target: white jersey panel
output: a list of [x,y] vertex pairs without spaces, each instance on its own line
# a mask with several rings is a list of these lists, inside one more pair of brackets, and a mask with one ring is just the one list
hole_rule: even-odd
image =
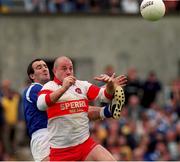
[[[50,144],[52,148],[64,148],[77,145],[81,143],[82,143],[88,139],[90,134],[89,131],[89,120],[87,116],[87,112],[80,112],[82,113],[69,114],[55,117],[48,120],[48,130],[51,135],[54,137],[50,139]],[[57,102],[63,102],[75,100],[87,99],[87,92],[91,84],[85,81],[81,81],[77,80],[75,84],[76,85],[73,85],[61,96]],[[62,86],[52,81],[50,82],[49,82],[44,85],[42,90],[47,90],[54,91],[61,87]]]

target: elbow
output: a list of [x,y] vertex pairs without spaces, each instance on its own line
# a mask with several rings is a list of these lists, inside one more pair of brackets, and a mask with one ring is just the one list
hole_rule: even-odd
[[40,96],[37,101],[37,108],[41,111],[45,111],[48,107],[45,101],[42,96]]

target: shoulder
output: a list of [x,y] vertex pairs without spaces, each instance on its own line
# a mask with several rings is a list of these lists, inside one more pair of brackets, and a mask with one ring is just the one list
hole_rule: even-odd
[[76,82],[76,86],[81,87],[81,88],[84,87],[86,89],[88,89],[92,84],[87,81],[77,80]]
[[56,88],[58,86],[57,83],[54,82],[54,81],[50,81],[45,84],[44,85],[42,89],[43,90],[52,90]]
[[41,84],[37,83],[34,83],[30,85],[28,89],[29,91],[34,92],[39,92],[42,88],[43,86]]
[[92,84],[87,81],[80,80],[76,80],[76,84]]
[[30,86],[25,89],[24,94],[25,96],[29,96],[35,93],[37,93],[42,89],[42,85],[38,83],[32,83]]

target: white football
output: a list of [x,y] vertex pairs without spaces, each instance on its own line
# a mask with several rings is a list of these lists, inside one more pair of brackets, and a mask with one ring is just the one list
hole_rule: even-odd
[[140,11],[143,18],[147,20],[154,21],[158,20],[164,16],[165,12],[166,8],[165,10],[165,5],[163,1],[164,0],[143,0],[140,6]]

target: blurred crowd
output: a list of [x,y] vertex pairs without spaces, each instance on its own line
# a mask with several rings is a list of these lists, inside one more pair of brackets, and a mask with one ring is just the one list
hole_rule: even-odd
[[[126,103],[121,115],[120,120],[111,119],[107,119],[99,121],[90,121],[90,129],[92,137],[108,149],[115,156],[117,160],[151,161],[166,161],[171,160],[180,161],[180,82],[180,78],[173,79],[169,85],[163,85],[159,79],[155,71],[150,71],[145,79],[140,78],[136,68],[129,68],[127,72],[128,79],[128,83],[126,87],[124,87],[126,98]],[[17,155],[19,150],[23,147],[29,147],[29,138],[27,135],[23,112],[22,97],[22,93],[25,87],[29,85],[29,81],[26,82],[20,93],[13,89],[10,80],[4,80],[1,82],[0,93],[0,160],[20,160]],[[114,73],[114,67],[111,65],[107,65],[104,72],[105,73],[110,76]],[[21,160],[32,160],[25,157]],[[98,83],[99,87],[103,85],[103,83]],[[96,103],[101,105],[104,103]]]
[[[116,14],[120,13],[131,14],[138,14],[139,12],[139,7],[142,0],[0,0],[0,13],[52,13],[105,13]],[[166,12],[176,12],[180,11],[180,1],[174,0],[166,0],[164,2],[166,6]]]
[[[29,145],[29,137],[27,136],[27,132],[25,123],[23,107],[22,98],[23,90],[22,88],[22,92],[15,91],[12,87],[12,83],[10,80],[6,79],[1,82],[0,89],[0,140],[0,161],[20,160],[16,157],[20,148]],[[24,88],[30,83],[29,80],[28,82]]]
[[[126,104],[122,112],[120,120],[107,119],[103,121],[91,122],[91,128],[92,136],[100,143],[106,147],[109,151],[113,153],[117,160],[128,161],[180,161],[180,92],[180,78],[177,78],[172,81],[169,86],[162,84],[160,80],[159,80],[155,71],[150,71],[145,79],[141,79],[138,75],[138,72],[136,68],[130,68],[127,73],[128,79],[128,83],[126,87],[124,87],[126,98]],[[109,65],[105,69],[105,73],[111,76],[114,71],[113,66]]]

